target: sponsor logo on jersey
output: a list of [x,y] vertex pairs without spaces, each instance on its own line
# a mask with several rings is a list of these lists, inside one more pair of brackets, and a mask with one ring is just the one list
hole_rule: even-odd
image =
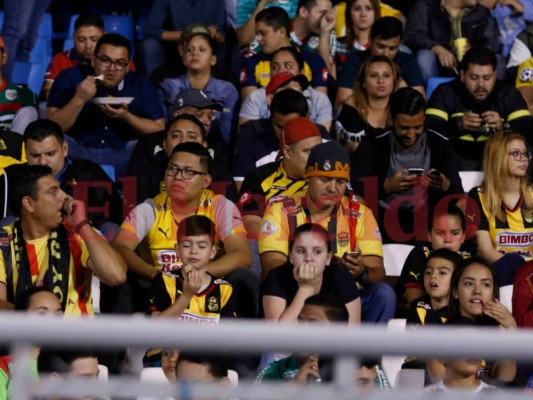
[[496,241],[499,246],[530,247],[533,243],[533,232],[521,232],[523,233],[515,232],[501,232],[496,235]]

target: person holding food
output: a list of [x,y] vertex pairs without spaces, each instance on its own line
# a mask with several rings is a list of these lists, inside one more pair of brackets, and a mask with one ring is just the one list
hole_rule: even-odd
[[100,164],[109,164],[113,166],[118,177],[126,175],[129,160],[137,139],[142,135],[164,130],[164,116],[158,101],[156,92],[147,79],[128,70],[131,54],[131,45],[129,40],[118,34],[105,34],[98,42],[95,49],[95,56],[90,65],[81,64],[61,72],[52,86],[47,107],[47,118],[57,122],[66,134],[71,154],[77,158],[85,158]]

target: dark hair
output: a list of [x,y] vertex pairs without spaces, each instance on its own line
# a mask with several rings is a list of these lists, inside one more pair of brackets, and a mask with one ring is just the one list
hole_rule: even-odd
[[175,146],[172,152],[171,157],[176,153],[180,152],[189,153],[199,157],[200,159],[200,164],[204,170],[204,172],[210,173],[212,169],[212,165],[213,161],[211,156],[209,152],[205,147],[198,143],[194,142],[185,142]]
[[105,26],[102,17],[98,14],[87,12],[88,13],[80,14],[74,23],[74,29],[75,31],[82,27],[95,27],[105,32]]
[[371,28],[371,35],[370,33],[371,40],[378,38],[385,39],[385,40],[394,38],[399,36],[401,38],[403,34],[403,27],[401,22],[398,18],[392,17],[382,17],[375,20],[375,21]]
[[23,134],[23,140],[25,144],[29,140],[40,142],[51,136],[55,136],[59,144],[63,144],[65,140],[64,134],[59,124],[51,120],[47,119],[38,119],[38,120],[31,122],[26,128]]
[[191,114],[177,114],[168,125],[167,128],[167,133],[168,135],[168,131],[173,124],[180,120],[185,120],[190,121],[197,125],[200,129],[202,134],[202,139],[205,139],[206,134],[206,130],[205,127],[201,121],[195,116]]
[[183,236],[193,236],[208,235],[213,242],[215,238],[215,227],[213,222],[208,217],[201,215],[193,215],[183,219],[178,225],[178,234],[177,239],[179,243]]
[[95,47],[94,54],[98,55],[101,46],[107,44],[116,47],[123,47],[127,49],[128,55],[128,60],[131,56],[131,42],[125,37],[119,34],[115,33],[107,33],[102,36],[98,41]]
[[405,114],[412,116],[425,111],[426,104],[423,95],[415,89],[409,87],[405,87],[399,89],[392,94],[390,102],[390,111],[392,117],[394,120],[399,113]]
[[309,107],[305,96],[301,93],[292,89],[287,89],[280,92],[276,93],[273,97],[270,107],[271,115],[278,113],[285,116],[290,114],[295,113],[302,117],[306,117],[309,112]]
[[299,51],[293,46],[287,46],[279,49],[272,53],[272,59],[273,59],[275,55],[281,52],[289,52],[293,57],[296,61],[298,65],[298,67],[300,71],[304,69],[304,60],[302,55],[300,51]]
[[22,201],[24,197],[28,196],[37,201],[38,189],[38,181],[42,178],[49,175],[53,176],[51,168],[47,166],[37,165],[20,164],[11,166],[9,170],[9,180],[17,183],[10,186],[8,193],[8,203],[15,216],[20,216],[22,205]]
[[177,363],[178,364],[183,361],[187,361],[192,363],[199,364],[207,365],[209,367],[209,371],[214,377],[218,378],[222,378],[227,377],[229,365],[228,361],[226,356],[222,354],[206,354],[184,351],[180,351],[178,358]]
[[286,11],[279,7],[274,6],[263,10],[256,15],[255,20],[256,26],[260,21],[271,27],[276,31],[281,28],[285,28],[285,32],[287,37],[289,37],[290,27],[290,19]]
[[303,306],[318,306],[323,308],[327,317],[329,321],[334,322],[348,322],[349,319],[349,315],[345,305],[340,301],[338,297],[331,293],[325,292],[327,293],[321,293],[312,296],[306,299]]
[[466,268],[474,264],[480,264],[490,271],[493,281],[493,299],[499,299],[499,287],[493,267],[488,261],[480,257],[474,257],[462,260],[454,270],[451,278],[449,298],[449,319],[461,319],[459,301],[455,298],[455,294],[458,288],[462,276]]
[[294,232],[293,236],[289,242],[289,252],[292,251],[293,246],[296,239],[300,236],[305,233],[311,233],[317,237],[317,239],[322,240],[327,244],[327,248],[328,252],[331,252],[331,246],[330,242],[329,233],[321,226],[317,224],[313,223],[305,223],[305,224],[298,226]]
[[458,253],[449,249],[445,248],[441,248],[430,253],[427,259],[426,264],[426,269],[430,260],[434,258],[440,258],[448,261],[452,263],[455,270],[458,266],[463,261],[463,257]]
[[432,209],[428,214],[428,229],[429,233],[433,229],[434,219],[443,215],[452,216],[459,218],[463,232],[466,230],[466,221],[465,216],[462,210],[456,205],[452,203],[449,203],[447,208],[445,212],[439,208]]
[[218,51],[218,46],[216,41],[210,36],[209,36],[202,32],[203,33],[194,33],[188,37],[187,41],[184,43],[184,47],[185,51],[189,43],[194,37],[198,36],[202,36],[206,41],[211,49],[212,55],[216,56]]
[[42,292],[46,292],[56,296],[53,291],[45,287],[34,286],[25,290],[16,296],[14,307],[15,311],[23,311],[28,310],[31,300],[34,295]]
[[37,368],[39,373],[50,373],[55,372],[61,374],[70,372],[72,364],[76,360],[84,358],[94,358],[98,359],[97,353],[94,350],[86,349],[66,350],[54,348],[44,348],[40,350],[37,360]]
[[298,10],[302,7],[304,7],[308,9],[308,10],[315,6],[317,2],[317,0],[299,0],[297,4],[297,10]]
[[474,47],[468,50],[464,56],[460,64],[460,69],[464,71],[468,70],[469,64],[486,65],[491,65],[493,70],[496,70],[497,64],[497,59],[495,54],[490,48],[485,47],[477,46],[479,47]]

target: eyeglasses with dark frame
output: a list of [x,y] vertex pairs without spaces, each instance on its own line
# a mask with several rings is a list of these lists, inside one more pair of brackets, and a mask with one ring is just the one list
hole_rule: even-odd
[[522,152],[518,150],[514,150],[508,153],[515,161],[521,161],[524,159],[528,161],[532,159],[533,155],[532,153],[528,151]]
[[113,61],[106,57],[98,56],[96,56],[103,68],[108,68],[112,65],[114,65],[117,70],[120,71],[124,69],[128,66],[128,62],[123,60],[121,60]]
[[197,171],[190,168],[180,168],[176,165],[172,164],[167,167],[166,171],[166,175],[170,177],[175,177],[179,174],[180,174],[182,179],[187,180],[191,180],[197,175],[207,175],[207,172]]

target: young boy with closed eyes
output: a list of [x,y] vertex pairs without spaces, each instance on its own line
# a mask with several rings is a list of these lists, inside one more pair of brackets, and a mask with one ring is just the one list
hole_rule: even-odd
[[151,310],[159,316],[176,317],[183,321],[197,323],[205,325],[218,325],[220,318],[235,317],[234,304],[231,285],[221,279],[217,279],[207,272],[206,266],[216,256],[217,248],[214,242],[214,225],[208,217],[197,215],[192,215],[181,221],[178,227],[178,238],[176,253],[182,262],[184,267],[177,271],[160,273],[154,278],[151,289]]

